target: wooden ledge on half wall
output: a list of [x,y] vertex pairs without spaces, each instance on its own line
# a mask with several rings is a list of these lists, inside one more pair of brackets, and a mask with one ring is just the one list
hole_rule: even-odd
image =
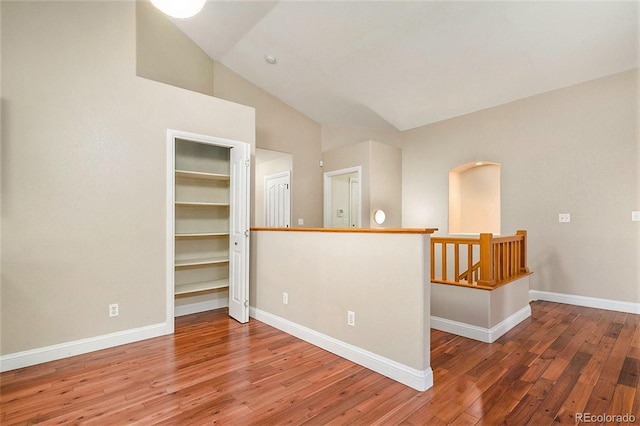
[[256,227],[251,227],[250,231],[275,231],[298,232],[323,232],[346,233],[368,233],[391,234],[431,234],[438,230],[438,228],[278,228]]

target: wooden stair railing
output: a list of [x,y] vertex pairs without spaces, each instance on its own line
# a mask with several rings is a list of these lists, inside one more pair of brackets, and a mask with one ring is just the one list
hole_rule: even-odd
[[[519,278],[530,273],[527,264],[527,232],[519,229],[514,236],[495,237],[489,233],[483,233],[477,238],[437,237],[431,237],[431,281],[437,283],[474,286],[490,289]],[[436,253],[439,253],[440,276],[436,278]],[[453,266],[451,266],[448,247],[453,246]],[[460,263],[467,264],[466,271],[460,272]],[[449,275],[454,275],[451,280]],[[466,250],[460,249],[466,246]]]
[[468,268],[465,272],[460,273],[459,278],[460,281],[465,281],[469,283],[477,282],[479,277],[480,262],[479,261],[472,265],[472,266],[470,270]]

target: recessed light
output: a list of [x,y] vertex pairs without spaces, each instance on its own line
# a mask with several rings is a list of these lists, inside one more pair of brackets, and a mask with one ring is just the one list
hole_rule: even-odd
[[277,61],[275,57],[271,55],[266,55],[265,57],[265,61],[270,64],[273,65],[277,63]]

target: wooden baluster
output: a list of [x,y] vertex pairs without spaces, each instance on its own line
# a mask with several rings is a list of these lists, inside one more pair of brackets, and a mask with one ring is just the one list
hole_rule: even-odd
[[514,270],[515,262],[515,256],[514,251],[515,243],[510,241],[509,246],[509,253],[510,258],[509,269],[509,277],[515,276],[516,274]]
[[502,243],[503,248],[504,252],[503,279],[504,280],[508,279],[510,274],[509,270],[510,262],[510,256],[509,245],[507,241],[506,243]]
[[473,270],[473,244],[467,244],[467,261],[468,267],[467,280],[469,284],[476,282],[478,278],[477,277],[477,272]]
[[456,283],[460,283],[460,273],[459,268],[460,264],[459,257],[459,244],[455,242],[454,247],[454,279]]
[[501,248],[499,244],[493,244],[493,251],[494,269],[494,273],[493,277],[497,284],[498,283],[499,283],[501,279],[500,274],[501,276],[502,271],[501,266]]
[[442,242],[442,265],[441,263],[442,270],[442,280],[445,281],[447,280],[447,246],[446,242]]
[[432,282],[435,278],[435,248],[436,244],[432,239],[431,241],[430,260],[431,280]]
[[514,267],[515,269],[514,274],[519,274],[520,272],[521,258],[520,260],[521,241],[517,241],[514,245],[515,245],[515,262]]

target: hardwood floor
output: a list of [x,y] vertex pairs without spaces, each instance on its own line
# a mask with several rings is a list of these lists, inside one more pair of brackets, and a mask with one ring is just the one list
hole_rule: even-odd
[[423,394],[254,320],[244,326],[228,318],[225,310],[177,318],[175,336],[167,336],[0,374],[0,423],[5,426],[17,424],[87,424],[114,425],[127,423],[180,425],[195,424],[338,424],[369,425],[378,424],[435,425],[512,424],[517,425],[576,424],[576,413],[634,415],[636,425],[640,425],[640,316],[546,302],[533,302],[531,316],[492,345],[432,330],[431,360],[435,385]]

